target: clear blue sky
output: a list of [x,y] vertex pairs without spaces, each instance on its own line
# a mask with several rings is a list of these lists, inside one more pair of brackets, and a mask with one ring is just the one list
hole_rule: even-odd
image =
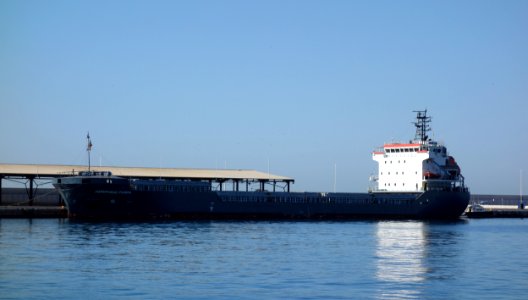
[[528,1],[145,1],[18,1],[2,0],[0,6],[0,163],[86,164],[85,135],[90,130],[94,146],[92,156],[95,164],[126,166],[255,169],[273,173],[296,178],[295,190],[328,191],[333,189],[334,163],[337,167],[337,190],[349,192],[367,191],[369,175],[377,170],[370,151],[390,140],[410,140],[414,135],[412,110],[427,108],[433,117],[434,136],[445,143],[460,165],[473,193],[519,193],[519,169],[528,174]]

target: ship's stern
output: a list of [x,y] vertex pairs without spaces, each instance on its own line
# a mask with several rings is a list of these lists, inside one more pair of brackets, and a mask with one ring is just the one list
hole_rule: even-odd
[[419,217],[425,219],[456,219],[460,217],[468,206],[470,198],[470,194],[467,188],[453,191],[430,190],[423,193],[417,200],[421,207]]

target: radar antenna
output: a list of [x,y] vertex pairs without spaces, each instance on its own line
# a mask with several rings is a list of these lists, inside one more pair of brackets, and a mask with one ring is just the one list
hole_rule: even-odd
[[426,110],[420,111],[412,111],[417,113],[416,120],[417,121],[412,123],[416,126],[416,131],[415,140],[421,141],[422,143],[427,141],[429,137],[428,138],[427,132],[431,131],[429,124],[431,121],[431,117],[427,116],[427,108]]

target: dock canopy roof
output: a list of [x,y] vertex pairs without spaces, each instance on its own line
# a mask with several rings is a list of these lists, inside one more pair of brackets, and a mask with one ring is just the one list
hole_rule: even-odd
[[[91,166],[90,170],[97,171],[109,171],[116,176],[131,178],[174,179],[186,180],[235,181],[250,180],[257,181],[294,182],[293,178],[275,175],[253,170],[225,169],[199,169],[177,168],[155,168],[133,167],[119,167],[105,166],[99,167]],[[37,164],[0,164],[0,177],[33,177],[37,178],[42,177],[59,177],[77,174],[78,172],[88,170],[87,166],[75,165],[59,165]]]

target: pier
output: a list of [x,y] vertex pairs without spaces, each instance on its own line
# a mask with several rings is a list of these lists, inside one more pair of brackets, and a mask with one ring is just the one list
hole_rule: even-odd
[[465,216],[469,218],[528,218],[528,208],[524,206],[522,199],[528,199],[526,195],[497,195],[475,194],[471,196],[470,203],[464,213]]
[[9,205],[5,206],[0,206],[0,218],[67,218],[67,210],[65,206],[18,206]]
[[[50,209],[40,207],[48,207],[52,206],[59,207],[63,206],[63,202],[57,192],[51,188],[50,184],[54,178],[77,175],[81,171],[86,171],[88,167],[79,165],[22,164],[0,164],[0,213],[0,217],[11,216],[39,215],[39,210],[44,215],[50,215]],[[274,192],[279,189],[289,192],[294,179],[287,177],[251,170],[229,169],[199,169],[177,168],[152,168],[104,166],[96,167],[91,166],[91,171],[110,171],[113,175],[126,178],[145,179],[208,181],[213,189],[238,191],[245,186],[246,191],[252,189],[265,190],[267,187]],[[20,189],[7,188],[2,185],[6,180],[22,186],[25,193],[21,193]],[[62,209],[55,209],[56,215],[62,214]],[[48,188],[41,188],[47,184]]]
[[464,214],[467,218],[528,218],[528,209],[520,208],[516,205],[485,205],[473,204],[469,205]]

